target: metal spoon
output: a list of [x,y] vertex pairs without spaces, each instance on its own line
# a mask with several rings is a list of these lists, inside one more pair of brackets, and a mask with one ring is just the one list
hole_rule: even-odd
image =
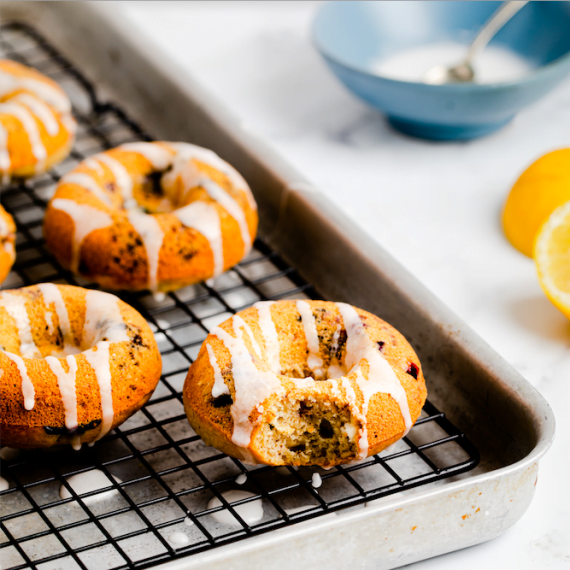
[[474,57],[483,50],[494,36],[528,1],[505,1],[486,23],[479,32],[469,48],[465,57],[462,62],[452,67],[447,67],[443,65],[436,66],[427,71],[424,77],[424,82],[430,84],[438,84],[464,82],[470,82],[474,80],[475,74],[471,63]]

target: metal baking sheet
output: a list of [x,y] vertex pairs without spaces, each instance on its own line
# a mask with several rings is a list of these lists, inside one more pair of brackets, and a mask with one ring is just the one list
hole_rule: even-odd
[[[0,492],[0,553],[6,568],[41,567],[50,562],[65,568],[117,567],[144,568],[161,561],[186,556],[341,510],[463,473],[476,467],[479,456],[473,445],[428,401],[409,435],[388,450],[365,461],[328,470],[260,467],[254,470],[202,444],[187,423],[181,405],[180,383],[209,329],[227,316],[259,299],[320,298],[319,293],[309,284],[258,238],[253,253],[234,268],[210,282],[177,290],[158,301],[146,293],[123,294],[123,300],[139,309],[153,328],[161,349],[164,365],[161,383],[146,408],[93,448],[84,447],[78,455],[68,448],[16,454],[10,449],[2,470],[10,488]],[[69,157],[45,174],[26,181],[15,181],[3,190],[0,200],[18,221],[17,258],[8,279],[8,286],[29,285],[38,280],[97,286],[70,275],[46,249],[39,232],[46,203],[52,195],[59,177],[88,155],[121,143],[147,139],[151,136],[130,119],[124,107],[101,100],[97,89],[72,62],[27,24],[7,23],[0,25],[0,54],[34,67],[56,79],[70,94],[78,125],[78,135]],[[97,466],[106,487],[114,483],[115,491],[65,498],[58,494],[77,476],[92,476]],[[229,505],[211,508],[208,501],[216,496],[223,502],[224,490],[249,491],[252,505],[232,503],[238,513],[228,518]],[[240,509],[257,509],[261,520],[238,519]],[[323,480],[318,490],[311,483],[315,473]],[[33,519],[46,524],[44,529],[28,522]]]
[[79,65],[110,99],[128,103],[129,112],[159,138],[186,140],[212,148],[239,169],[250,183],[260,206],[261,235],[326,298],[350,302],[382,316],[407,335],[426,369],[430,399],[479,448],[481,459],[478,469],[431,486],[411,490],[335,515],[328,515],[166,564],[170,568],[248,568],[281,559],[301,567],[344,568],[349,561],[361,567],[391,568],[487,540],[505,530],[521,516],[533,497],[538,458],[547,450],[553,436],[554,420],[549,406],[534,389],[405,270],[296,173],[249,133],[201,88],[125,26],[113,6],[87,3],[7,3],[2,5],[2,17],[30,22]]

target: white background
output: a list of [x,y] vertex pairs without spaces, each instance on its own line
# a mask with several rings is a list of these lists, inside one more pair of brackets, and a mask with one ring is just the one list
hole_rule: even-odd
[[424,283],[543,393],[555,410],[558,431],[554,445],[541,462],[536,495],[528,511],[516,525],[492,542],[413,565],[414,570],[502,568],[570,568],[570,327],[568,321],[547,301],[538,284],[533,262],[512,248],[501,233],[500,213],[508,191],[520,173],[534,160],[547,151],[570,145],[570,81],[566,81],[537,104],[519,114],[511,124],[493,136],[467,143],[434,143],[410,139],[393,131],[381,116],[348,93],[330,73],[310,43],[310,25],[318,5],[314,3],[255,2],[209,3],[134,2],[121,4],[127,19],[152,43],[196,78],[250,128],[301,172]]

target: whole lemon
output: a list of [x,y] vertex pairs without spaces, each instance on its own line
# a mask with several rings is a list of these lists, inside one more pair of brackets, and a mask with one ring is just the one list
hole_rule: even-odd
[[514,247],[529,257],[533,257],[534,241],[541,227],[556,208],[570,200],[570,148],[564,148],[545,154],[524,171],[513,187],[507,199],[503,214],[503,228],[508,239]]

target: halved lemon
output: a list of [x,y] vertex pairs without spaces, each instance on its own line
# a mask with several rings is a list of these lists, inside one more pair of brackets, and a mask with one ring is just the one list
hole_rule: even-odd
[[508,197],[503,214],[503,227],[506,235],[513,246],[529,257],[533,257],[533,246],[536,236],[542,225],[557,207],[570,200],[570,149],[566,148],[548,153],[537,160],[525,170],[514,185]]
[[534,256],[540,283],[549,299],[570,319],[570,201],[555,209],[541,228],[536,239],[534,249]]

